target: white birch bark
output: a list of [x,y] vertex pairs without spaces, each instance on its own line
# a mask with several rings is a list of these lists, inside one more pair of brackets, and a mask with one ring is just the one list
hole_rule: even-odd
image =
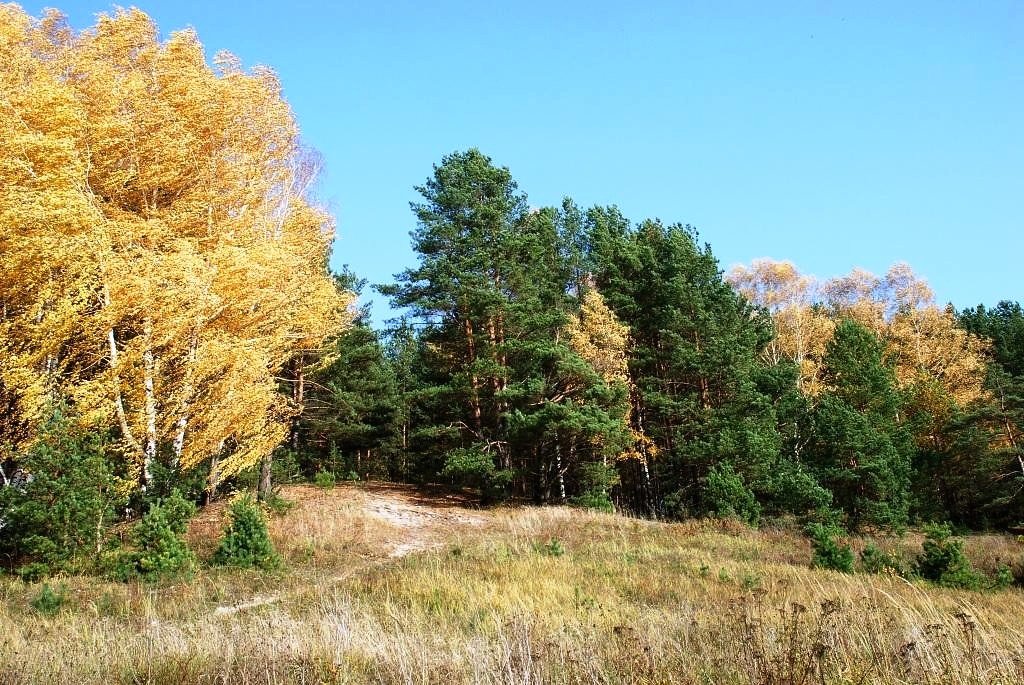
[[141,488],[144,492],[152,480],[151,468],[156,457],[157,441],[157,406],[155,394],[154,379],[156,368],[156,361],[152,346],[152,322],[149,318],[144,323],[144,331],[146,346],[143,352],[144,388],[146,424],[146,439],[144,451]]

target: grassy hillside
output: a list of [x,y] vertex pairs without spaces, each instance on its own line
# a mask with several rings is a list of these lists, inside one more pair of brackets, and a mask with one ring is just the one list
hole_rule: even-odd
[[[7,579],[0,587],[0,683],[218,683],[477,682],[824,683],[1016,683],[1024,681],[1024,593],[1014,590],[991,593],[954,592],[887,576],[846,575],[809,569],[810,549],[802,537],[772,529],[753,531],[728,522],[654,523],[563,508],[475,510],[458,501],[402,488],[346,486],[324,491],[309,487],[286,488],[283,495],[297,505],[271,521],[271,533],[286,563],[275,573],[203,570],[187,582],[153,587],[75,577],[50,582],[67,596],[62,607],[49,617],[30,605],[41,587]],[[191,526],[190,541],[202,556],[212,553],[225,511],[222,506],[205,509]],[[993,536],[972,538],[968,552],[983,565],[1022,552],[1017,541]],[[918,540],[888,541],[888,547],[914,547]]]

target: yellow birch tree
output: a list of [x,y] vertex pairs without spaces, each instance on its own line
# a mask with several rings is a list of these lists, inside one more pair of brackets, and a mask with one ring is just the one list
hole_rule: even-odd
[[953,311],[937,306],[931,288],[904,263],[894,264],[882,278],[862,269],[854,269],[849,274],[818,283],[812,277],[801,275],[791,263],[763,259],[754,261],[750,267],[734,267],[728,278],[731,284],[752,302],[771,312],[777,336],[766,352],[766,361],[772,364],[786,358],[799,364],[801,390],[815,396],[823,387],[819,377],[818,364],[838,320],[849,318],[875,332],[884,341],[901,389],[912,389],[937,410],[941,394],[962,407],[982,396],[988,343],[958,327]]
[[83,421],[113,430],[144,488],[151,479],[150,466],[159,456],[186,469],[213,460],[213,482],[254,464],[281,442],[294,409],[278,391],[278,375],[285,364],[302,350],[316,349],[351,320],[350,295],[338,291],[328,273],[327,259],[333,235],[332,221],[307,196],[313,176],[292,115],[274,74],[263,67],[244,73],[235,57],[220,53],[210,68],[196,34],[183,30],[162,42],[151,19],[134,9],[101,16],[93,28],[76,34],[57,11],[34,20],[13,4],[0,6],[0,57],[6,66],[0,77],[0,386],[16,400],[18,419],[37,426],[47,403],[59,394],[74,403]]

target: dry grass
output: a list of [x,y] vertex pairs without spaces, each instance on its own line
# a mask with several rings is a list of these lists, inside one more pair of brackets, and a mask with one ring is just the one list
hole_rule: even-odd
[[[287,563],[280,574],[203,570],[191,582],[153,588],[68,578],[69,607],[54,617],[43,617],[28,607],[38,588],[10,580],[0,586],[0,638],[3,656],[0,683],[405,683],[559,683],[592,682],[809,684],[820,683],[1018,683],[1024,681],[1024,592],[960,593],[889,578],[809,570],[810,551],[803,539],[781,530],[751,531],[731,523],[705,522],[665,525],[558,508],[475,511],[399,488],[339,487],[330,492],[298,487],[285,493],[299,505],[272,523],[272,534]],[[199,517],[189,535],[197,549],[211,551],[224,512],[213,507]],[[992,536],[971,543],[992,558],[1022,553],[1015,541]]]

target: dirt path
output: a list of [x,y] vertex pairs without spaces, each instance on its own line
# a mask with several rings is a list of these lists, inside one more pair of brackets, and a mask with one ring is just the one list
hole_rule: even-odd
[[[283,516],[271,518],[270,524],[280,550],[287,555],[289,545],[313,544],[326,547],[351,544],[368,552],[352,555],[343,573],[329,578],[333,582],[343,581],[372,567],[395,562],[410,554],[442,547],[457,531],[480,528],[490,520],[488,513],[473,508],[473,501],[461,496],[397,485],[372,483],[355,485],[342,485],[326,490],[307,485],[284,486],[282,496],[297,505]],[[192,544],[210,548],[224,523],[226,502],[219,502],[206,508],[193,520],[190,533]],[[288,600],[286,591],[243,598],[235,602],[216,607],[213,616],[224,617]]]
[[412,496],[406,491],[388,488],[365,491],[365,513],[390,525],[400,533],[394,541],[388,555],[395,559],[414,552],[439,547],[446,536],[450,536],[452,530],[461,527],[478,527],[484,524],[486,517],[470,509],[450,504],[443,500],[426,500]]

